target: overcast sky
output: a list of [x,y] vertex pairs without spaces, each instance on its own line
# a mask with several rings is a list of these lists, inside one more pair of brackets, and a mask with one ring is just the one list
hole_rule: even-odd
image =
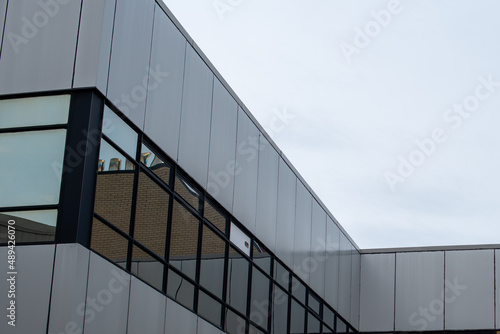
[[173,13],[264,128],[269,128],[272,117],[285,112],[294,116],[283,130],[270,132],[271,136],[334,215],[361,248],[500,243],[500,19],[500,2],[496,0],[418,0],[411,1],[343,0],[164,0]]

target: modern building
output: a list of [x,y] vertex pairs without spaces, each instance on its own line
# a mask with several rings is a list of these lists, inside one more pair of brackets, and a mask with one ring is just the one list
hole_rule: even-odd
[[499,270],[500,246],[467,246],[409,249],[361,250],[274,143],[161,0],[0,0],[0,306],[0,333],[48,334],[197,333],[352,333],[449,332],[494,333],[500,327]]

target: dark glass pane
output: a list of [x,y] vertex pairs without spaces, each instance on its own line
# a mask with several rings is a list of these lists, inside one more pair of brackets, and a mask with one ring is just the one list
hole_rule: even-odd
[[226,320],[225,331],[229,334],[244,334],[245,332],[246,321],[240,316],[235,313],[229,309],[227,309],[226,314]]
[[309,334],[319,334],[320,332],[320,321],[311,313],[309,313],[308,318],[308,326],[307,324]]
[[229,254],[228,273],[227,302],[227,303],[243,314],[246,314],[247,294],[249,267],[249,261],[231,247],[230,248]]
[[183,272],[191,278],[195,280],[198,240],[199,220],[184,208],[181,204],[174,200],[170,245],[170,255],[169,262],[174,266]]
[[107,106],[105,106],[103,118],[102,131],[106,135],[132,157],[135,159],[136,155],[137,142],[138,136],[136,132],[124,121]]
[[139,277],[150,284],[158,290],[162,291],[163,285],[164,265],[145,252],[135,245],[134,244],[132,252],[132,256],[131,271]]
[[142,172],[139,175],[139,180],[137,196],[136,212],[136,216],[134,228],[134,238],[146,246],[151,250],[161,257],[165,257],[165,249],[167,226],[170,194],[168,194],[150,178]]
[[47,241],[55,241],[55,234],[57,215],[57,210],[44,210],[42,211],[24,211],[0,213],[0,243],[6,243],[10,240],[15,240],[15,243]]
[[127,160],[113,148],[103,140],[101,140],[100,160],[97,178],[94,211],[105,219],[110,222],[122,231],[128,234],[130,226],[135,167],[131,162]]
[[274,277],[277,282],[287,291],[288,291],[289,287],[290,276],[290,272],[283,266],[279,263],[280,262],[275,261],[275,273]]
[[167,163],[159,156],[152,150],[150,148],[143,144],[141,150],[141,154],[140,161],[152,171],[163,181],[168,185],[170,184],[170,180],[171,166]]
[[323,324],[323,334],[334,334],[334,331],[330,329],[330,328]]
[[299,304],[299,303],[292,299],[291,309],[290,328],[290,334],[295,334],[304,333],[305,325],[305,308]]
[[182,277],[175,272],[170,269],[168,273],[167,290],[167,295],[171,298],[177,301],[181,304],[190,309],[193,310],[194,292],[194,286],[186,279]]
[[295,276],[293,276],[292,281],[292,295],[298,299],[301,303],[306,304],[306,298],[305,300],[306,294],[306,289],[305,285],[300,282]]
[[215,325],[220,327],[221,313],[221,304],[202,291],[200,291],[198,301],[198,313],[206,319]]
[[205,203],[204,210],[204,217],[208,220],[222,232],[225,234],[226,228],[226,224],[227,218],[211,205],[210,202],[206,201]]
[[224,272],[226,242],[220,238],[217,234],[212,231],[205,225],[203,226],[202,243],[202,249],[200,271],[200,284],[216,295],[218,297],[222,299]]
[[249,330],[249,334],[263,334],[266,333],[257,328],[251,325],[250,324]]
[[309,294],[308,304],[309,308],[313,310],[319,317],[320,314],[320,309],[321,305],[320,301],[317,297],[312,294]]
[[128,249],[128,240],[95,218],[93,221],[91,237],[91,249],[99,253],[103,256],[122,267],[126,268],[127,255]]
[[251,296],[250,320],[255,324],[265,329],[268,329],[269,300],[269,279],[256,268],[254,266],[252,275]]
[[347,333],[347,326],[346,324],[341,318],[337,317],[336,320],[336,331],[338,334]]
[[256,241],[254,239],[253,248],[253,262],[259,266],[262,269],[269,275],[271,275],[271,264],[272,258],[268,251],[261,245]]
[[333,329],[335,328],[334,320],[335,318],[334,312],[328,307],[325,305],[323,308],[323,322]]
[[201,196],[198,190],[178,175],[177,174],[175,182],[175,192],[181,196],[185,200],[196,210],[199,211],[200,201]]
[[274,289],[273,298],[272,321],[271,334],[286,334],[287,330],[288,316],[288,294],[277,285],[275,285]]

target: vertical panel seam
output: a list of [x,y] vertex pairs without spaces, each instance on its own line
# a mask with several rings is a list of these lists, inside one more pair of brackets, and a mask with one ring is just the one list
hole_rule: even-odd
[[185,83],[187,65],[188,49],[188,43],[186,39],[185,43],[184,61],[184,65],[183,76],[182,82],[181,101],[179,119],[179,130],[177,146],[177,151],[176,162],[179,162],[180,144],[181,137],[182,121],[183,110],[184,102],[183,100],[186,81]]
[[[237,152],[238,142],[239,125],[240,117],[240,108],[241,108],[237,103],[236,114],[236,138],[235,136],[236,141],[234,153],[235,164],[233,164],[233,176],[235,173],[236,167]],[[231,203],[230,213],[233,214],[234,202],[234,197],[236,181],[236,174],[234,178],[232,190]]]
[[72,89],[74,87],[74,83],[76,70],[76,66],[78,51],[79,40],[80,36],[80,32],[82,20],[83,4],[85,0],[81,0],[80,7],[79,19],[77,31],[76,41],[74,51],[74,58],[72,76],[71,81],[71,85]]
[[50,290],[49,295],[48,310],[47,315],[46,332],[47,334],[49,333],[50,319],[52,300],[52,296],[54,283],[54,276],[56,261],[57,248],[60,247],[56,244],[54,244],[54,250],[53,261],[51,279]]
[[151,75],[150,76],[151,70],[152,52],[153,48],[155,24],[156,12],[156,2],[153,2],[153,16],[151,32],[151,40],[149,53],[149,60],[147,72],[148,78],[147,80],[146,93],[144,108],[144,114],[143,118],[142,131],[145,132],[146,117],[149,92],[150,79]]
[[[445,299],[446,297],[446,253],[448,252],[444,251],[443,252],[444,259],[443,264],[444,265],[443,276],[444,280],[443,281],[443,295]],[[446,304],[443,300],[443,330],[446,330]]]
[[109,87],[109,82],[111,70],[111,63],[113,51],[113,47],[115,34],[114,35],[116,22],[116,17],[118,6],[118,1],[120,0],[114,0],[114,4],[113,25],[111,35],[110,48],[107,73],[108,72],[107,76],[106,87],[106,96],[108,95]]
[[215,75],[212,75],[212,87],[210,116],[209,125],[208,142],[207,163],[206,176],[206,180],[204,185],[203,185],[205,189],[205,192],[208,193],[209,171],[210,167],[210,159],[212,135],[212,124],[214,105],[215,82]]
[[0,42],[0,60],[1,60],[4,47],[3,46],[3,42],[5,38],[5,31],[6,27],[7,15],[8,10],[9,0],[7,0],[6,3],[5,7],[5,11],[3,19],[2,30],[2,38]]
[[397,254],[395,251],[394,256],[394,287],[393,310],[393,331],[395,331],[396,313],[396,291],[397,273]]

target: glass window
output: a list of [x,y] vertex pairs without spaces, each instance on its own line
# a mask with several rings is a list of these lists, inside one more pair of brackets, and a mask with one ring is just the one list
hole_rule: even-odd
[[95,218],[93,221],[91,239],[91,248],[113,262],[126,269],[128,246],[129,241],[125,238]]
[[323,324],[323,332],[321,333],[326,334],[334,334],[333,330],[330,329],[330,328]]
[[306,288],[304,284],[299,281],[297,277],[293,276],[292,281],[292,295],[298,299],[301,303],[306,304],[305,298],[306,296]]
[[347,326],[345,322],[339,317],[337,317],[336,320],[336,331],[338,334],[347,333]]
[[335,326],[334,321],[335,317],[334,313],[330,308],[325,305],[323,308],[323,320],[327,325],[333,329]]
[[273,301],[271,333],[276,334],[286,334],[287,330],[288,316],[288,294],[277,285],[275,285],[273,295]]
[[221,309],[222,307],[220,303],[202,291],[200,291],[198,301],[198,313],[206,319],[217,326],[220,326],[221,316]]
[[101,139],[98,168],[98,172],[111,171],[115,171],[135,170],[135,164],[109,144],[105,139]]
[[49,96],[24,98],[4,100],[0,100],[0,128],[9,128],[46,125],[66,124],[68,119],[70,99],[70,95],[61,95],[57,96]]
[[41,211],[30,211],[8,212],[0,213],[0,243],[8,243],[8,226],[10,221],[16,232],[15,237],[16,243],[29,242],[54,241],[55,237],[55,229],[57,217],[57,210],[45,210]]
[[320,326],[321,328],[320,320],[313,315],[313,314],[309,312],[308,315],[308,326],[307,324],[308,329],[308,333],[320,333]]
[[223,286],[226,242],[222,239],[205,225],[203,226],[202,243],[202,249],[200,269],[200,284],[202,285],[218,297],[222,299]]
[[290,328],[290,333],[303,333],[305,328],[305,308],[298,303],[298,302],[293,299],[292,300],[291,307]]
[[190,309],[193,310],[194,294],[194,285],[192,284],[186,279],[179,275],[175,272],[173,270],[169,270],[168,274],[167,291],[167,295],[181,304]]
[[198,241],[199,220],[194,216],[179,203],[174,200],[170,245],[170,263],[174,266],[193,279],[195,280],[197,255]]
[[313,310],[317,315],[321,315],[320,310],[321,304],[319,298],[314,295],[310,293],[309,295],[308,304],[309,308]]
[[142,172],[139,175],[139,180],[137,196],[134,231],[134,238],[140,242],[161,257],[165,257],[165,250],[167,225],[170,195],[150,178]]
[[138,276],[150,284],[158,290],[162,291],[163,285],[164,266],[163,264],[141,249],[134,244],[132,252],[132,258],[131,271]]
[[250,257],[250,253],[251,247],[250,249],[251,240],[249,236],[239,228],[232,222],[231,221],[230,230],[230,241],[245,254]]
[[142,145],[140,161],[147,167],[152,171],[163,181],[168,185],[170,184],[170,180],[171,166],[167,163],[159,156],[152,150],[144,144]]
[[199,192],[185,180],[177,175],[175,183],[175,192],[181,196],[185,200],[197,211],[201,210],[200,209],[200,198],[201,196]]
[[209,221],[222,232],[223,232],[225,235],[227,218],[216,209],[212,205],[210,202],[206,201],[205,203],[204,210],[204,217]]
[[136,157],[136,153],[138,137],[137,133],[129,126],[116,114],[112,111],[109,107],[105,106],[103,120],[102,128],[102,132],[110,139],[122,149],[131,157],[134,158]]
[[290,272],[283,266],[277,261],[275,261],[275,272],[274,277],[277,282],[287,291],[289,290]]
[[250,320],[255,324],[265,329],[268,329],[269,300],[270,280],[256,268],[254,266],[252,274],[251,299],[250,316]]
[[226,318],[225,331],[229,334],[240,334],[245,333],[246,324],[246,320],[228,308],[226,311]]
[[[0,180],[1,187],[0,194],[0,207],[8,207],[58,204],[62,171],[62,167],[65,148],[66,130],[46,130],[15,133],[6,133],[0,134]],[[75,157],[80,159],[81,164],[83,157]]]
[[272,259],[270,254],[267,250],[266,248],[265,248],[255,240],[254,239],[253,248],[253,262],[256,264],[269,275],[271,275],[271,265]]
[[257,328],[251,325],[250,324],[249,330],[249,334],[263,334],[266,333]]
[[229,251],[228,276],[227,299],[228,304],[243,314],[246,314],[247,294],[249,267],[249,261],[233,248],[230,246]]

